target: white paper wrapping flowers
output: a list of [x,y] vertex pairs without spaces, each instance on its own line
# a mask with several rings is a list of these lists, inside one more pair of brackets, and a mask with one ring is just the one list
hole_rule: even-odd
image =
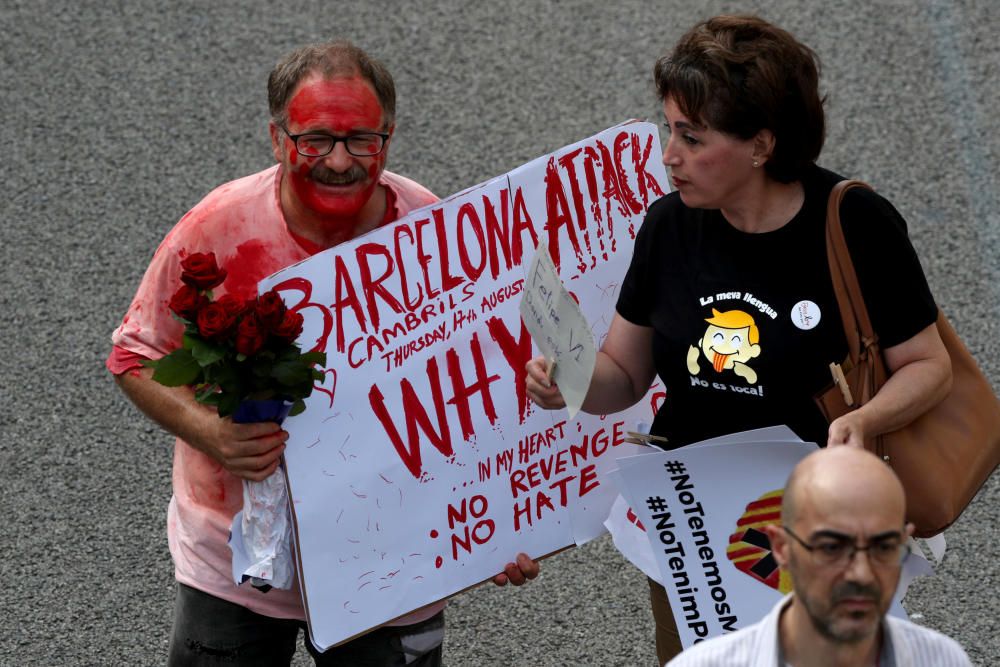
[[244,509],[234,516],[230,532],[229,545],[233,553],[232,570],[234,582],[239,585],[250,579],[252,586],[266,590],[267,586],[282,589],[291,588],[294,574],[294,563],[291,545],[291,529],[287,491],[283,472],[279,469],[263,481],[243,480]]

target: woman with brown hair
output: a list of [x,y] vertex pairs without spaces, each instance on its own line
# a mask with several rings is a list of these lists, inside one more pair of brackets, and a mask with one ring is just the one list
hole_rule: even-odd
[[[653,68],[667,135],[663,159],[676,190],[651,206],[639,233],[608,336],[602,344],[583,410],[607,415],[631,406],[646,394],[655,374],[664,382],[668,394],[654,418],[651,434],[665,438],[670,449],[715,436],[785,423],[804,440],[824,445],[862,446],[865,439],[901,427],[944,397],[951,382],[950,360],[935,327],[937,308],[899,213],[887,200],[869,190],[850,190],[840,211],[848,246],[892,376],[870,403],[828,424],[812,399],[831,382],[829,363],[845,358],[847,345],[831,281],[825,249],[825,209],[831,189],[842,177],[815,165],[823,144],[825,125],[817,56],[789,33],[757,17],[719,16],[696,25]],[[657,632],[657,651],[661,664],[682,649],[662,585],[650,582]],[[547,380],[543,358],[528,362],[527,391],[536,404],[551,410],[565,405],[557,387]]]

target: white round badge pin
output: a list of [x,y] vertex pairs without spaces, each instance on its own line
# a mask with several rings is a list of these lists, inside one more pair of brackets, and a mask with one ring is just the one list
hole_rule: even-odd
[[808,300],[802,300],[794,305],[791,312],[791,320],[796,327],[802,330],[810,330],[817,326],[821,319],[821,313],[817,304]]

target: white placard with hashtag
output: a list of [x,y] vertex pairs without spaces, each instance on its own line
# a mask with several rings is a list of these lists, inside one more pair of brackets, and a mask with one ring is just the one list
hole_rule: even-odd
[[739,629],[760,620],[790,588],[790,579],[779,570],[761,528],[780,519],[780,505],[784,484],[793,467],[816,448],[815,444],[799,442],[741,442],[729,445],[687,448],[618,459],[620,490],[646,532],[685,648],[703,639]]

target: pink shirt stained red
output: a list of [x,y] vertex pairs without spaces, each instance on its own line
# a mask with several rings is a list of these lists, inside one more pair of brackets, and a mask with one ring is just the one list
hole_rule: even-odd
[[[119,374],[138,368],[142,359],[158,359],[179,346],[183,328],[171,315],[167,304],[180,284],[180,258],[194,252],[214,252],[220,266],[229,272],[224,283],[212,291],[216,298],[229,292],[245,299],[256,294],[256,284],[267,276],[323,249],[290,233],[279,204],[280,165],[263,171],[223,185],[211,192],[179,221],[158,247],[121,325],[112,335],[113,349],[105,364],[112,373]],[[242,482],[205,454],[177,438],[173,457],[173,492],[168,511],[168,539],[177,581],[271,617],[305,619],[298,583],[292,590],[273,589],[265,594],[248,585],[236,586],[231,579],[231,554],[227,542],[232,516],[242,508]],[[386,224],[412,210],[438,200],[432,193],[409,179],[384,171],[379,183],[388,189]],[[431,617],[445,605],[441,602],[399,619],[393,625],[411,624]]]

